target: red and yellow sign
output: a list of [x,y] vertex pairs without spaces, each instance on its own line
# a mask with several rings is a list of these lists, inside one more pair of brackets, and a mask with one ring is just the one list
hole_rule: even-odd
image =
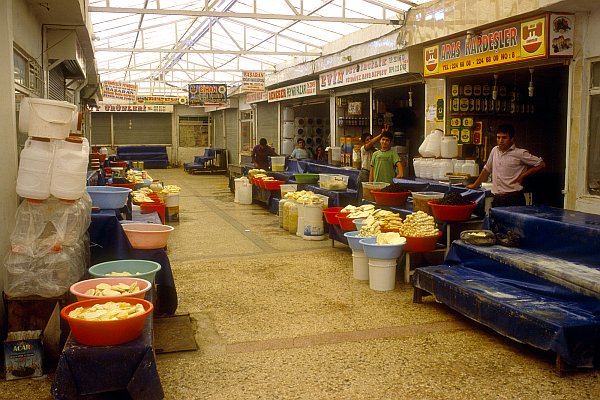
[[457,38],[430,46],[424,49],[424,76],[430,76],[505,64],[531,59],[544,57],[548,55],[547,15],[543,15],[535,18],[489,29],[468,37]]

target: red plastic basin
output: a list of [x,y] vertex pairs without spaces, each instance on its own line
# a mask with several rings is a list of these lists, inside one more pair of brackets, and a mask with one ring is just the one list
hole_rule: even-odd
[[437,235],[420,237],[408,236],[403,235],[407,240],[404,249],[405,251],[420,252],[426,252],[434,250],[437,243],[442,234],[441,230]]
[[478,204],[472,200],[469,205],[448,205],[438,204],[440,200],[430,200],[428,203],[431,209],[434,218],[441,221],[465,221],[470,219],[474,209]]
[[339,221],[339,224],[342,229],[346,231],[352,231],[356,230],[356,226],[353,220],[357,218],[348,218],[349,213],[338,213],[336,215]]
[[144,203],[140,203],[140,210],[142,214],[147,214],[153,212],[157,212],[159,215],[162,223],[164,224],[165,220],[165,204],[161,202],[142,202]]
[[337,214],[344,208],[342,207],[330,207],[326,208],[323,208],[323,213],[328,224],[339,225],[339,219],[338,221]]
[[372,189],[371,193],[374,197],[377,204],[381,205],[396,206],[405,206],[407,199],[411,192],[389,192],[373,191]]
[[286,182],[279,180],[263,180],[263,187],[267,190],[279,190],[281,185]]

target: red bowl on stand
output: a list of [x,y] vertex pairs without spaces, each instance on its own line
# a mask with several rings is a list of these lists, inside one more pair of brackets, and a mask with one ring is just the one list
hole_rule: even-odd
[[394,206],[405,206],[407,201],[408,196],[410,195],[410,191],[404,192],[391,192],[373,191],[372,189],[371,193],[374,197],[377,204],[381,205]]
[[353,220],[357,218],[348,218],[349,213],[339,213],[335,215],[338,218],[340,227],[344,230],[347,231],[352,231],[356,230],[356,226]]
[[406,243],[404,247],[404,251],[421,252],[428,252],[434,250],[439,239],[443,235],[442,231],[439,231],[437,235],[429,236],[420,236],[422,237],[414,236],[409,236],[401,235],[406,238]]
[[450,205],[438,204],[441,200],[430,200],[428,203],[431,209],[434,218],[441,221],[465,221],[470,219],[474,209],[477,205],[477,203],[473,201],[470,201],[470,204],[464,205]]
[[323,214],[327,223],[333,225],[339,225],[339,219],[337,218],[337,214],[344,208],[342,207],[329,207],[327,208],[323,208]]

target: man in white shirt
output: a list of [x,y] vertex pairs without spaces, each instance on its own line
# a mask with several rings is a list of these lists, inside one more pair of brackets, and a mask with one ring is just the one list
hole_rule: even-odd
[[492,207],[500,207],[525,205],[525,199],[522,191],[524,178],[539,172],[545,168],[545,163],[541,158],[533,155],[526,150],[516,147],[514,143],[514,137],[515,133],[513,125],[508,124],[502,124],[498,127],[496,137],[498,145],[493,148],[485,165],[476,181],[472,184],[467,186],[467,188],[478,188],[482,182],[486,181],[491,174],[492,178],[492,194],[494,195]]

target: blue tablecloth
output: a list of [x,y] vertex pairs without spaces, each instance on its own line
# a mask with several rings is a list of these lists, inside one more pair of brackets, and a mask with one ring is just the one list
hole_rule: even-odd
[[155,313],[159,315],[166,314],[174,314],[178,303],[176,290],[170,262],[166,253],[163,249],[145,250],[138,250],[132,248],[113,209],[96,213],[92,213],[91,223],[89,228],[90,242],[90,254],[91,266],[106,261],[125,259],[138,259],[155,261],[161,264],[161,270],[156,274],[155,281],[157,293],[155,308]]
[[113,346],[89,346],[80,344],[69,336],[60,357],[51,390],[54,399],[69,400],[79,399],[86,395],[117,393],[121,394],[116,398],[123,398],[121,393],[126,392],[132,399],[139,399],[158,400],[163,399],[164,395],[157,369],[153,347],[153,322],[151,314],[146,320],[143,333],[138,339],[121,345]]

